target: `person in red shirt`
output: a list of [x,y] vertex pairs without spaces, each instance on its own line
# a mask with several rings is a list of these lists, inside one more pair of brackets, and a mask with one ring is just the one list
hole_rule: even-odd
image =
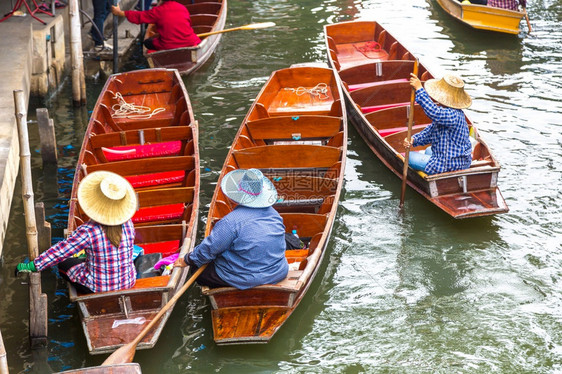
[[201,42],[200,38],[196,35],[191,25],[191,21],[189,12],[185,6],[173,0],[163,0],[159,5],[149,10],[141,11],[136,11],[132,10],[126,11],[122,11],[119,6],[112,6],[111,12],[117,16],[126,17],[128,21],[135,24],[147,23],[156,25],[157,36],[153,38],[148,38],[144,41],[144,45],[149,49],[154,50],[164,50],[185,47],[196,46]]

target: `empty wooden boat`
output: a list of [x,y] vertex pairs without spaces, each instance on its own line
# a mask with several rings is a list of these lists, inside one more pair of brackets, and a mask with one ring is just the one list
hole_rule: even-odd
[[[139,202],[139,208],[132,220],[135,226],[135,243],[144,249],[144,254],[153,257],[165,257],[180,251],[184,254],[192,250],[193,245],[183,246],[185,239],[189,237],[194,244],[197,229],[199,202],[199,176],[198,127],[193,115],[189,98],[177,70],[163,69],[144,69],[110,76],[101,92],[90,119],[82,145],[74,178],[69,211],[68,232],[71,232],[88,219],[76,201],[77,188],[81,180],[89,173],[100,170],[112,171],[126,178],[136,190]],[[71,286],[70,299],[78,303],[82,323],[89,349],[92,354],[109,352],[133,340],[142,329],[184,283],[187,270],[178,268],[168,275],[156,275],[137,279],[135,286],[131,289],[80,295]],[[156,342],[172,309],[170,309],[154,330],[141,341],[137,348],[151,348]]]
[[[172,68],[176,69],[183,75],[187,75],[195,71],[199,68],[210,58],[217,46],[223,34],[220,33],[201,38],[201,43],[197,46],[178,48],[169,50],[153,51],[144,49],[144,54],[151,68]],[[193,28],[196,34],[220,31],[224,29],[227,13],[227,0],[175,0],[185,5],[189,12]],[[156,32],[154,25],[150,25],[146,30],[145,38],[154,36]]]
[[[406,136],[410,107],[411,87],[409,83],[409,75],[413,70],[414,56],[379,24],[373,21],[352,21],[325,26],[325,40],[330,64],[335,68],[341,81],[350,119],[367,144],[379,159],[401,179],[404,165],[404,151],[403,140]],[[507,212],[508,208],[497,185],[498,175],[501,167],[471,121],[466,118],[473,138],[473,161],[470,169],[430,175],[409,168],[407,176],[407,184],[447,213],[456,218],[465,218]],[[431,123],[417,104],[414,109],[413,133],[417,133]],[[420,65],[418,75],[424,81],[433,77],[424,66]],[[421,150],[426,147],[418,147],[412,150]]]
[[473,4],[463,4],[456,0],[436,0],[442,9],[457,20],[470,27],[477,30],[484,30],[512,34],[518,34],[520,30],[520,21],[526,14],[522,11],[516,11],[483,5]]
[[239,129],[225,161],[210,206],[206,229],[207,236],[216,222],[229,213],[236,205],[225,196],[220,188],[221,179],[231,170],[254,168],[260,169],[276,186],[279,198],[274,206],[283,218],[287,232],[296,229],[306,248],[298,250],[287,250],[286,255],[291,269],[286,279],[279,283],[241,290],[231,287],[213,288],[203,287],[203,293],[209,297],[212,307],[212,320],[215,343],[220,344],[267,343],[293,312],[305,295],[319,268],[326,251],[335,217],[342,186],[346,160],[347,132],[346,114],[337,80],[332,69],[317,67],[292,67],[274,72],[260,92]]

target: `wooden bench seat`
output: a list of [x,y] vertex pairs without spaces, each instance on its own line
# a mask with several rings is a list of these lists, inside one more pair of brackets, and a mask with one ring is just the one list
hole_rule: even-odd
[[260,169],[267,168],[328,168],[340,160],[341,148],[312,145],[288,145],[268,145],[236,150],[232,153],[239,168],[256,168]]
[[371,112],[366,108],[378,108],[375,110],[380,110],[382,109],[400,105],[409,105],[411,94],[411,87],[409,82],[395,82],[397,83],[392,83],[359,89],[350,93],[352,100],[361,107],[363,112]]
[[101,292],[88,294],[84,294],[78,293],[76,289],[69,283],[69,296],[71,301],[75,301],[78,299],[83,300],[100,298],[109,297],[116,295],[136,293],[141,292],[145,292],[146,289],[157,288],[166,288],[170,279],[169,275],[164,276],[141,278],[137,279],[133,287],[125,290]]
[[261,140],[296,139],[294,140],[305,139],[310,139],[329,138],[334,136],[340,131],[341,125],[341,120],[339,117],[323,116],[314,116],[305,115],[301,116],[292,116],[268,118],[252,121],[248,121],[246,125],[253,140]]

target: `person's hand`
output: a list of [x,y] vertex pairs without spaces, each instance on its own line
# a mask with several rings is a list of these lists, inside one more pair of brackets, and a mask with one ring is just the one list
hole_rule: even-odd
[[422,86],[421,82],[417,76],[412,73],[410,73],[410,84],[416,91],[421,88],[422,88]]
[[[180,267],[182,268],[188,266],[195,267],[195,265],[191,259],[189,258],[189,254],[183,257],[178,257],[178,259],[174,262],[173,267]],[[186,259],[187,257],[187,261],[186,263]]]
[[34,261],[29,261],[31,262],[23,263],[24,262],[16,264],[15,273],[16,278],[18,274],[21,273],[28,273],[35,272],[37,271],[33,262]]
[[412,142],[410,140],[409,142],[407,138],[404,138],[403,144],[406,149],[408,149],[412,146]]
[[125,15],[124,11],[121,10],[118,4],[114,6],[112,4],[111,9],[112,14],[113,14],[117,16],[124,17]]

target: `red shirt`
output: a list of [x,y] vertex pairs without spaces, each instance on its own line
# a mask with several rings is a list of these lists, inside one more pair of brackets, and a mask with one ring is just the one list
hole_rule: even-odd
[[157,31],[160,37],[153,39],[154,46],[159,50],[193,46],[198,45],[201,41],[194,31],[191,26],[191,21],[189,12],[185,6],[175,1],[169,0],[147,11],[125,11],[125,15],[129,22],[136,24],[147,23],[152,23],[156,25]]

